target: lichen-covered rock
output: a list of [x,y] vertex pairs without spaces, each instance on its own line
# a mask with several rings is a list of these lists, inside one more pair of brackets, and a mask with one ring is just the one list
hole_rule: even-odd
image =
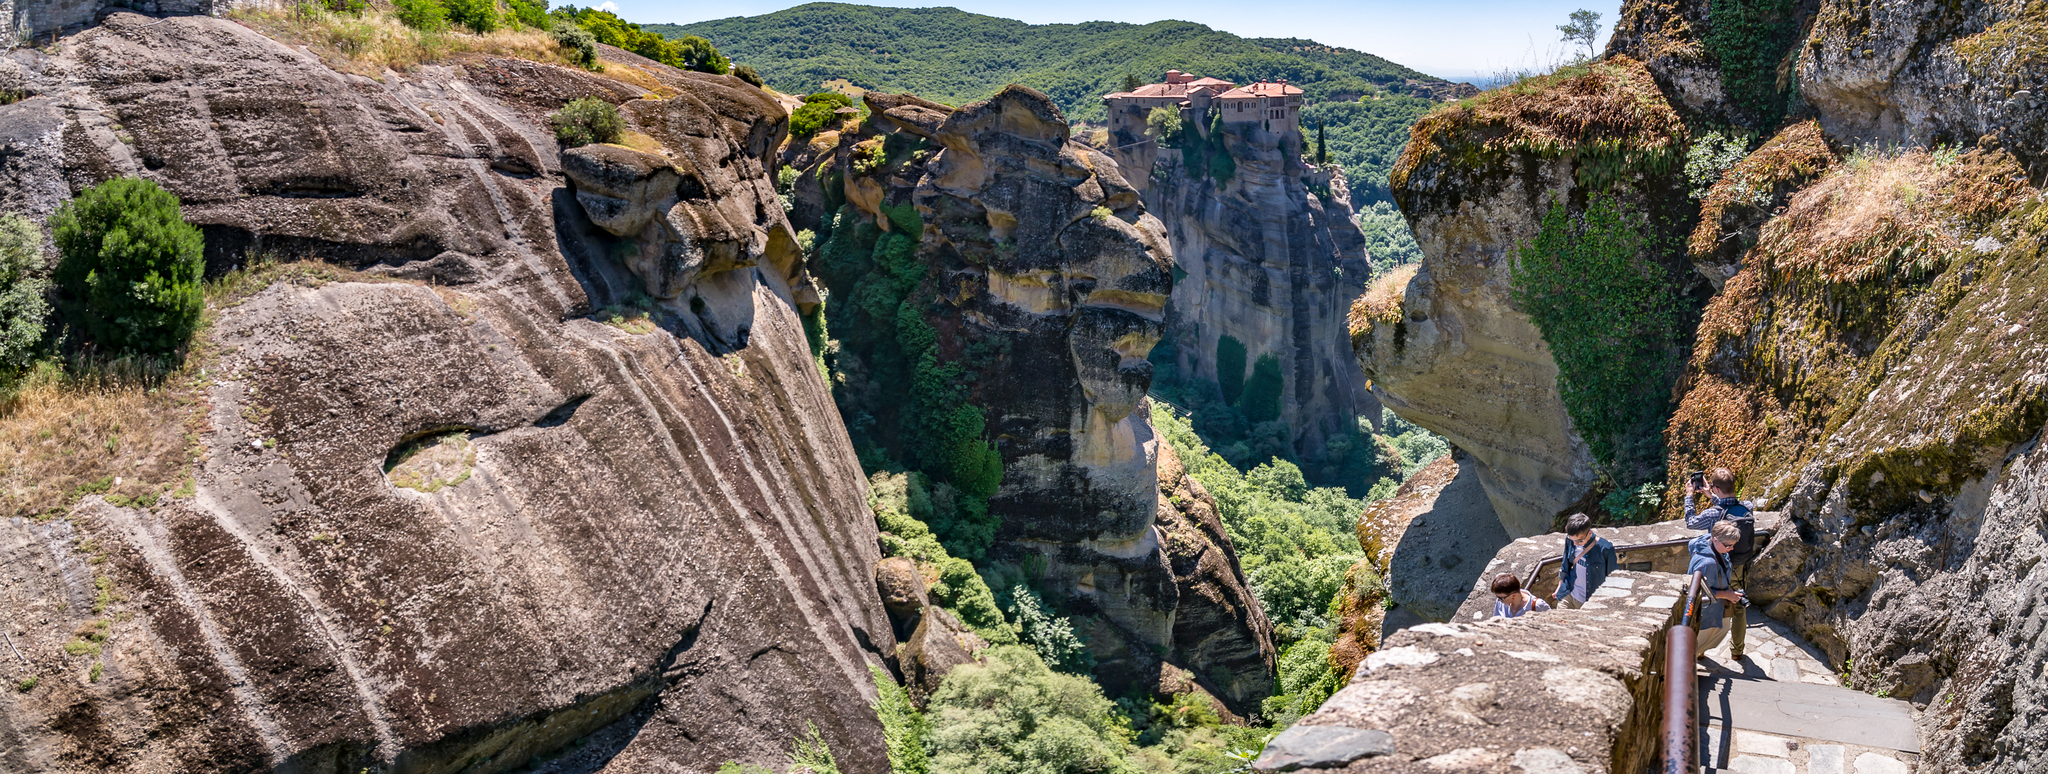
[[1775,535],[1749,574],[1752,594],[1838,662],[1854,664],[1851,685],[1912,700],[1923,708],[1924,770],[2025,772],[2041,767],[2048,729],[2010,708],[2036,703],[2048,688],[2036,677],[2048,656],[2020,633],[2035,630],[2048,588],[2041,583],[2039,436],[2047,414],[2041,314],[2048,218],[2019,161],[2001,150],[1981,148],[1949,158],[1915,150],[1865,154],[1794,195],[1783,213],[1765,225],[1739,272],[1706,310],[1689,375],[1693,383],[1672,423],[1673,480],[1690,466],[1725,465],[1741,473],[1746,496],[1783,510],[1792,527]]
[[1607,48],[1607,56],[1627,56],[1643,63],[1671,102],[1695,125],[1719,127],[1735,126],[1768,133],[1776,129],[1782,117],[1798,109],[1798,94],[1791,75],[1800,63],[1801,46],[1819,3],[1815,0],[1763,0],[1756,2],[1732,2],[1728,0],[1637,0],[1623,4]]
[[1638,261],[1682,289],[1690,269],[1675,249],[1677,231],[1691,219],[1678,168],[1684,128],[1640,63],[1616,57],[1581,71],[1567,71],[1436,111],[1419,123],[1391,178],[1391,187],[1424,255],[1421,267],[1401,285],[1373,291],[1399,303],[1384,310],[1356,306],[1351,320],[1355,351],[1380,401],[1403,418],[1443,436],[1478,461],[1476,473],[1510,538],[1548,531],[1600,478],[1591,448],[1575,426],[1562,395],[1551,343],[1515,300],[1512,267],[1523,244],[1537,236],[1547,212],[1557,206],[1581,216],[1590,196],[1603,195],[1643,221],[1644,249]]
[[1945,4],[1899,0],[1852,2],[1830,0],[1822,3],[1796,69],[1800,96],[1813,107],[1831,138],[1850,144],[1972,145],[1983,136],[1995,136],[2039,180],[2048,143],[2048,96],[2042,88],[2048,73],[2048,16],[2038,2],[1996,2]]
[[[659,329],[637,334],[590,319],[592,309],[627,301],[638,281],[572,195],[541,117],[571,96],[615,96],[618,82],[577,70],[476,58],[474,72],[524,72],[526,90],[438,65],[374,80],[344,75],[231,21],[201,17],[153,19],[122,13],[50,50],[17,50],[34,96],[0,110],[0,164],[0,195],[42,217],[60,196],[120,174],[148,177],[182,197],[218,272],[257,254],[330,261],[215,311],[196,392],[192,482],[143,508],[88,498],[62,519],[0,521],[0,626],[40,680],[31,690],[0,690],[0,767],[28,771],[509,771],[562,749],[587,770],[664,771],[727,760],[776,765],[813,722],[848,773],[887,771],[869,667],[889,665],[896,643],[871,573],[879,554],[857,460],[808,350],[791,291],[803,279],[771,261],[695,280],[721,327],[658,314]],[[727,116],[701,126],[660,128],[664,99],[626,114],[681,162],[683,137],[758,171],[781,117],[740,118],[732,79],[671,72],[648,63],[669,88]],[[420,438],[454,432],[468,448],[422,487],[392,453]]]

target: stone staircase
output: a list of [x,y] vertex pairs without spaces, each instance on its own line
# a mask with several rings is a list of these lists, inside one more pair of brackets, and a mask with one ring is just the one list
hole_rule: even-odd
[[1918,765],[1919,741],[1911,704],[1842,687],[1823,654],[1781,624],[1752,609],[1744,659],[1732,659],[1728,640],[1709,652],[1699,672],[1700,750],[1703,773],[1736,772],[1743,774],[1911,774]]

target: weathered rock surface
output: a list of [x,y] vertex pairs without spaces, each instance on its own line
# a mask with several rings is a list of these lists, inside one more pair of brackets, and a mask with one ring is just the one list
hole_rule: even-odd
[[1480,623],[1422,624],[1393,634],[1382,649],[1366,657],[1352,681],[1296,726],[1378,730],[1391,734],[1393,751],[1316,770],[1350,772],[1466,772],[1504,774],[1543,771],[1627,774],[1648,769],[1657,751],[1663,679],[1654,672],[1662,660],[1662,630],[1678,617],[1672,601],[1683,594],[1683,578],[1675,575],[1621,571],[1609,577],[1627,592],[1610,598],[1602,609],[1564,610]]
[[1282,364],[1283,390],[1280,419],[1289,425],[1295,452],[1311,459],[1324,456],[1326,440],[1355,431],[1360,415],[1378,420],[1379,409],[1351,355],[1345,321],[1350,302],[1363,292],[1372,269],[1341,170],[1304,166],[1300,134],[1269,132],[1252,123],[1223,124],[1224,142],[1237,172],[1220,186],[1212,176],[1192,174],[1177,150],[1160,151],[1150,142],[1118,148],[1115,155],[1130,182],[1145,196],[1146,208],[1164,223],[1179,275],[1167,310],[1180,375],[1216,383],[1218,340],[1227,335],[1244,344],[1247,367],[1262,356],[1274,356]]
[[[1879,154],[1845,165],[1794,196],[1707,311],[1689,374],[1693,383],[1672,423],[1674,468],[1718,463],[1742,472],[1747,493],[1767,507],[1781,506],[1792,528],[1775,535],[1749,574],[1751,593],[1838,663],[1854,663],[1851,685],[1911,700],[1924,708],[1922,770],[2019,772],[2041,767],[2048,729],[2015,708],[2038,702],[2048,688],[2037,676],[2048,655],[2034,641],[2043,599],[2039,438],[2044,419],[2041,318],[2044,236],[2039,192],[2028,187],[2021,162],[2003,152],[1979,149],[1947,162],[1921,151]],[[1902,263],[1888,234],[1911,234],[1914,262]],[[1840,306],[1840,298],[1883,299],[1870,305]]]
[[[1665,231],[1685,222],[1681,175],[1605,172],[1598,161],[1547,149],[1614,142],[1627,170],[1630,152],[1641,158],[1671,153],[1682,125],[1668,106],[1661,103],[1643,66],[1624,58],[1546,84],[1543,90],[1505,94],[1475,107],[1449,107],[1423,119],[1393,173],[1390,185],[1425,257],[1407,285],[1389,290],[1401,302],[1382,319],[1354,314],[1354,348],[1377,396],[1399,416],[1443,436],[1478,461],[1477,476],[1510,538],[1545,532],[1599,480],[1591,450],[1574,425],[1559,392],[1557,364],[1542,333],[1514,300],[1511,268],[1520,245],[1536,236],[1544,216],[1554,205],[1582,213],[1587,197],[1601,192]],[[1653,238],[1642,262],[1675,271],[1683,256],[1661,252]]]
[[[791,292],[803,280],[764,251],[755,266],[704,264],[675,298],[703,298],[717,319],[670,310],[656,332],[634,335],[585,316],[661,279],[613,261],[614,238],[592,224],[563,180],[554,143],[537,119],[569,96],[615,96],[622,85],[589,73],[479,58],[474,72],[522,72],[519,91],[439,65],[377,81],[347,76],[226,20],[116,15],[51,52],[16,52],[34,96],[0,110],[0,158],[5,206],[44,215],[63,195],[115,175],[144,175],[180,195],[222,267],[251,250],[378,270],[355,281],[278,283],[219,313],[211,329],[192,487],[140,509],[89,499],[62,520],[0,523],[0,625],[42,681],[32,691],[0,690],[0,767],[23,771],[511,771],[582,738],[585,771],[698,771],[725,759],[774,764],[814,722],[847,772],[887,771],[868,668],[887,664],[896,643],[871,573],[879,554],[860,469],[806,345]],[[736,79],[673,72],[647,64],[681,100],[645,99],[625,113],[682,163],[715,157],[750,165],[704,191],[756,213],[724,221],[747,244],[789,231],[758,171],[785,124]],[[383,470],[393,449],[425,435],[462,432],[474,456],[466,478],[431,493],[396,487]],[[709,250],[707,231],[679,231],[673,244]],[[720,105],[715,124],[675,118],[706,105]]]
[[[807,199],[835,215],[830,246],[820,252],[821,276],[851,303],[837,304],[833,335],[853,339],[896,328],[896,302],[884,304],[882,319],[858,310],[879,294],[872,277],[886,271],[914,271],[907,302],[935,332],[939,360],[963,369],[964,400],[982,410],[1004,470],[988,511],[997,519],[989,561],[1031,567],[1038,588],[1076,619],[1100,665],[1096,675],[1114,693],[1131,687],[1156,693],[1208,692],[1230,712],[1250,712],[1272,688],[1272,632],[1249,592],[1213,506],[1156,441],[1141,405],[1152,376],[1147,356],[1164,329],[1171,252],[1159,223],[1110,157],[1069,139],[1066,120],[1043,94],[1017,87],[957,110],[906,95],[867,94],[872,119],[862,126],[785,151],[802,172],[795,182],[796,221],[806,227]],[[898,347],[891,341],[836,351],[842,411],[871,425],[871,440],[890,443],[903,387],[875,383]],[[838,246],[858,229],[874,244],[874,258],[847,259]],[[913,249],[915,264],[883,269],[885,251]]]
[[1800,57],[1797,71],[1799,95],[1812,106],[1830,137],[1844,144],[1972,145],[1982,136],[1993,136],[2018,157],[2037,181],[2045,172],[2043,154],[2048,152],[2048,95],[2043,88],[2048,76],[2048,18],[2034,1],[1943,4],[1910,0],[1880,0],[1866,3],[1824,3]]
[[1408,612],[1430,621],[1449,621],[1475,582],[1484,582],[1483,570],[1510,538],[1495,517],[1479,479],[1477,462],[1463,452],[1453,452],[1418,470],[1407,479],[1392,497],[1371,503],[1361,515],[1357,529],[1360,542],[1376,572],[1386,580],[1388,597]]

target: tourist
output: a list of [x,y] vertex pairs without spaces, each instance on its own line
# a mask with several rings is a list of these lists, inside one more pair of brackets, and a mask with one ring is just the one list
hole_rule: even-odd
[[[1731,470],[1721,467],[1704,476],[1695,475],[1688,483],[1684,504],[1685,522],[1688,528],[1707,530],[1722,522],[1732,524],[1738,532],[1738,538],[1728,557],[1732,570],[1730,584],[1739,587],[1746,583],[1746,570],[1754,556],[1754,519],[1752,507],[1734,497],[1735,477]],[[1747,626],[1746,607],[1738,606],[1733,612],[1731,658],[1738,661],[1744,658]],[[1695,512],[1696,500],[1703,493],[1712,501],[1706,509]]]
[[1724,520],[1713,525],[1708,534],[1697,537],[1689,543],[1690,560],[1687,575],[1700,574],[1713,599],[1701,607],[1695,620],[1700,624],[1695,651],[1702,659],[1705,652],[1717,646],[1728,633],[1724,620],[1725,603],[1734,603],[1739,611],[1748,604],[1742,591],[1732,588],[1732,569],[1729,555],[1741,535],[1734,523]]
[[1513,573],[1501,573],[1491,582],[1491,589],[1497,600],[1494,610],[1495,618],[1514,618],[1533,612],[1544,612],[1552,609],[1543,600],[1524,590],[1519,579]]
[[1554,596],[1557,606],[1568,609],[1579,609],[1618,566],[1617,552],[1611,542],[1596,535],[1592,529],[1590,517],[1582,513],[1576,513],[1567,518],[1565,528],[1567,539],[1565,544],[1558,589]]

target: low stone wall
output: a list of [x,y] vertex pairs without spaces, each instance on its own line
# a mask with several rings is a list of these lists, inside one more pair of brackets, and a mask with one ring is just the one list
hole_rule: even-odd
[[1663,630],[1675,621],[1685,579],[1676,574],[1621,571],[1611,576],[1599,607],[1534,614],[1522,618],[1420,625],[1393,634],[1381,650],[1367,657],[1350,684],[1270,744],[1254,768],[1262,772],[1307,766],[1324,771],[1391,773],[1496,772],[1500,774],[1633,774],[1645,770],[1656,756],[1662,710]]
[[[1692,538],[1702,532],[1686,528],[1680,519],[1633,527],[1596,528],[1595,533],[1616,545],[1620,566],[1625,570],[1683,575],[1689,562],[1687,547],[1683,545],[1659,545]],[[1515,540],[1498,552],[1477,579],[1451,621],[1476,621],[1491,616],[1495,599],[1490,590],[1491,579],[1502,572],[1512,573],[1526,581],[1544,560],[1561,558],[1565,538],[1562,533],[1549,533]],[[1547,597],[1558,587],[1559,563],[1552,562],[1538,569],[1534,582],[1527,584],[1534,593]],[[1761,550],[1781,520],[1779,512],[1756,512],[1757,547]],[[1590,604],[1602,604],[1604,596],[1597,591]]]

